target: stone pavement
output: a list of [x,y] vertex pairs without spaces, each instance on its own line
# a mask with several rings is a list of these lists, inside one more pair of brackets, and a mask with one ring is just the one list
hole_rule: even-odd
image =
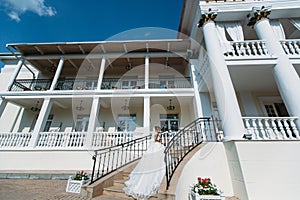
[[[3,200],[86,200],[83,198],[78,194],[70,193],[65,192],[66,187],[67,183],[67,180],[45,180],[23,179],[0,179],[0,199]],[[97,200],[94,197],[93,200]]]
[[[54,180],[20,179],[0,179],[0,200],[85,200],[87,199],[82,197],[78,194],[70,193],[65,192],[66,187],[67,183],[67,180]],[[107,198],[96,197],[91,200],[106,200]],[[226,198],[226,200],[238,200],[238,198],[232,197],[230,198]],[[118,198],[108,198],[111,199],[120,199]]]

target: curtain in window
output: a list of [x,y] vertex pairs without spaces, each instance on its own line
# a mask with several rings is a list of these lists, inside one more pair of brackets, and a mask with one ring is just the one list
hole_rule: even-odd
[[242,27],[240,22],[230,22],[228,23],[224,23],[226,30],[229,35],[233,41],[244,41],[244,37]]
[[270,20],[270,24],[276,37],[280,40],[282,40],[286,39],[285,35],[284,30],[279,20]]
[[221,46],[221,49],[223,53],[229,53],[233,52],[233,50],[230,43],[227,39],[225,33],[225,25],[222,23],[217,23],[216,25],[218,38],[220,42]]
[[297,19],[290,19],[290,21],[299,31],[300,29],[300,19],[299,18]]

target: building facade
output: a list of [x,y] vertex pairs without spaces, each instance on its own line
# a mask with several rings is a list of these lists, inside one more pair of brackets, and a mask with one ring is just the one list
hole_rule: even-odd
[[[300,0],[286,1],[282,0],[274,1],[190,1],[186,0],[183,7],[179,29],[178,39],[142,41],[117,41],[62,43],[11,44],[6,47],[14,53],[0,56],[5,65],[1,72],[0,139],[1,157],[7,161],[0,170],[73,170],[82,169],[89,170],[91,166],[91,150],[109,146],[149,134],[155,125],[161,126],[163,131],[176,132],[200,117],[211,117],[215,122],[215,134],[207,136],[212,141],[221,140],[221,143],[208,144],[197,153],[185,167],[177,185],[176,199],[184,199],[187,195],[189,187],[196,175],[213,177],[223,190],[226,196],[236,196],[242,199],[271,199],[285,199],[284,192],[278,193],[279,187],[289,191],[288,197],[294,197],[300,175],[296,170],[299,166],[296,152],[299,150],[300,105],[299,80],[300,68]],[[289,177],[286,186],[275,184],[274,170],[280,178]],[[13,158],[18,159],[25,164],[19,167],[14,164]],[[28,162],[28,158],[45,162],[39,166],[34,162]],[[62,165],[53,163],[57,158]],[[279,149],[275,156],[272,149]],[[264,186],[271,192],[265,192]],[[294,173],[288,174],[290,168]]]

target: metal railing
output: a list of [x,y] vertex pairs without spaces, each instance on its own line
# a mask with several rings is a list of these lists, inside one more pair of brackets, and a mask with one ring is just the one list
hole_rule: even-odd
[[207,138],[217,138],[210,135],[215,135],[213,121],[209,118],[199,118],[182,129],[177,132],[172,138],[169,142],[165,149],[166,175],[166,190],[169,187],[171,179],[174,174],[176,169],[187,154],[197,146],[205,140],[211,141],[211,139],[208,140]]
[[49,79],[18,79],[14,81],[10,88],[10,91],[36,91],[47,90],[50,88],[52,81]]
[[98,80],[94,78],[68,78],[66,79],[59,79],[56,85],[55,90],[94,90],[97,88],[97,84]]
[[102,85],[101,84],[101,89],[138,89],[145,88],[144,83],[145,82],[144,79],[135,79],[117,78],[103,78]]
[[150,78],[149,81],[149,88],[167,89],[178,88],[192,88],[191,81],[190,77],[174,77],[173,79],[169,79],[163,78],[165,79],[157,78],[158,79]]
[[96,152],[92,158],[94,162],[93,165],[93,170],[91,176],[91,180],[90,184],[91,184],[103,177],[130,163],[131,163],[140,158],[141,158],[144,153],[147,149],[151,137],[150,135],[143,137],[134,140],[114,146],[93,151]]

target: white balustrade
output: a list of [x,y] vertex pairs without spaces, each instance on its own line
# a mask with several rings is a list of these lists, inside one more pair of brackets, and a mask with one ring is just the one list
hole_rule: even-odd
[[136,134],[133,132],[94,132],[93,134],[92,143],[92,147],[96,147],[101,148],[108,147],[116,145],[127,142],[133,140]]
[[27,147],[32,135],[31,133],[0,133],[0,148],[12,148],[23,147]]
[[236,42],[238,41],[232,41],[230,42],[232,51],[224,54],[227,57],[236,57],[247,56],[245,57],[254,56],[267,56],[268,54],[268,52],[264,41],[260,40],[250,40],[246,41],[242,41]]
[[254,140],[289,140],[300,139],[299,131],[298,130],[294,121],[298,119],[298,117],[243,117],[243,119],[246,131],[248,134],[252,134]]
[[299,56],[300,54],[300,41],[299,39],[297,40],[281,40],[280,42],[282,46],[283,49],[287,55],[295,55]]
[[37,146],[37,147],[42,148],[71,148],[79,148],[84,146],[85,144],[86,133],[82,132],[41,132]]

